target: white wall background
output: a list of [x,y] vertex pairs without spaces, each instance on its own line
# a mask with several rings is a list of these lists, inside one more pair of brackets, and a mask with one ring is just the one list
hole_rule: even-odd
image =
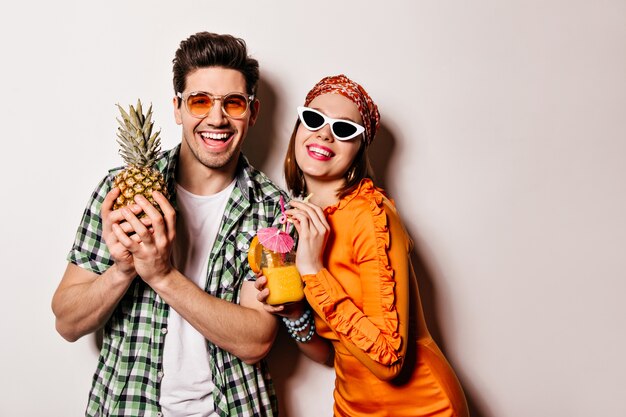
[[[180,40],[201,29],[232,34],[245,38],[253,55],[260,60],[263,80],[261,120],[246,145],[251,160],[282,185],[281,162],[298,103],[321,76],[343,72],[367,87],[382,111],[382,128],[374,152],[374,167],[396,202],[417,245],[414,257],[420,267],[420,282],[432,330],[457,371],[476,417],[626,416],[626,340],[625,323],[626,217],[626,2],[617,0],[451,1],[253,1],[223,2],[182,0],[174,2],[112,0],[92,2],[62,0],[48,2],[11,2],[0,15],[0,90],[2,203],[0,207],[0,257],[3,284],[0,293],[0,416],[77,416],[83,413],[97,354],[92,336],[70,345],[56,334],[49,301],[65,267],[65,259],[89,193],[107,169],[120,163],[115,144],[116,103],[152,102],[166,149],[181,140],[171,112],[171,60]],[[292,344],[282,335],[271,358],[285,417],[331,415],[332,372],[297,355]]]

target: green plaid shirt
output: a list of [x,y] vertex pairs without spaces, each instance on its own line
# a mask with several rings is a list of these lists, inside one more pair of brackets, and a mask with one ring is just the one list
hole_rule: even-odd
[[[169,308],[149,286],[137,277],[104,327],[104,339],[86,410],[86,416],[161,416],[159,401],[159,388],[162,375],[163,345],[166,335]],[[247,248],[257,229],[276,224],[280,215],[279,196],[282,192],[265,175],[250,166],[243,154],[239,161],[236,184],[227,204],[217,237],[209,258],[206,293],[235,303],[239,303],[239,291],[244,280],[254,280],[255,276],[247,264]],[[213,396],[216,410],[220,416],[272,416],[277,414],[277,402],[266,363],[262,361],[255,365],[247,365],[238,358],[207,341],[207,347],[215,390]],[[112,181],[119,168],[110,171],[93,192],[86,208],[72,248],[67,260],[88,270],[101,274],[114,263],[102,238],[100,211],[103,200],[112,187]],[[165,176],[171,196],[175,196],[174,178],[180,146],[161,154],[156,165]]]

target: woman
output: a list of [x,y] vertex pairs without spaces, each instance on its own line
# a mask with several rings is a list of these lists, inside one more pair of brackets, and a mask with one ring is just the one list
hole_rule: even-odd
[[[372,182],[367,153],[379,124],[378,108],[362,87],[343,75],[323,78],[307,95],[304,106],[298,108],[299,117],[290,141],[285,161],[285,176],[290,191],[297,196],[310,196],[309,201],[292,200],[287,214],[298,230],[297,266],[305,283],[306,302],[279,306],[264,305],[267,310],[282,316],[289,332],[306,355],[319,362],[327,362],[331,351],[328,340],[334,349],[334,367],[336,371],[334,416],[469,416],[464,394],[453,371],[427,330],[422,311],[416,281],[410,261],[411,243],[392,201]],[[262,275],[257,281],[260,301],[265,302],[270,290],[263,287],[267,281]]]

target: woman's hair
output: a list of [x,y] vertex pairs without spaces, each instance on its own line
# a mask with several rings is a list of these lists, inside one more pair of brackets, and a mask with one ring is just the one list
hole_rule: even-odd
[[[325,77],[321,80],[310,90],[305,99],[305,106],[318,96],[324,94],[340,94],[353,102],[357,107],[365,128],[360,147],[349,168],[344,175],[345,183],[337,192],[338,197],[341,198],[353,192],[364,178],[374,179],[373,171],[368,156],[368,148],[374,138],[379,125],[380,116],[376,105],[362,86],[342,74],[341,75]],[[295,138],[300,122],[299,118],[296,123],[290,139],[284,165],[285,180],[288,188],[294,196],[302,196],[308,193],[303,173],[296,161],[295,154]]]
[[182,93],[186,86],[186,77],[196,69],[208,67],[220,67],[237,70],[242,73],[246,81],[247,94],[256,94],[259,77],[259,65],[257,60],[248,56],[245,40],[226,34],[218,34],[207,32],[199,32],[182,41],[173,60],[173,82],[175,93]]

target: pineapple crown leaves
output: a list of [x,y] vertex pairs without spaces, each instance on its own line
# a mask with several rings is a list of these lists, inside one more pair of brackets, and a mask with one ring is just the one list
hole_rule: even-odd
[[123,119],[116,118],[119,124],[117,135],[117,141],[120,146],[119,153],[127,165],[139,167],[149,166],[153,165],[160,150],[160,140],[159,138],[160,130],[153,134],[152,104],[144,116],[141,102],[138,98],[136,108],[130,105],[127,113],[118,103],[117,106]]

